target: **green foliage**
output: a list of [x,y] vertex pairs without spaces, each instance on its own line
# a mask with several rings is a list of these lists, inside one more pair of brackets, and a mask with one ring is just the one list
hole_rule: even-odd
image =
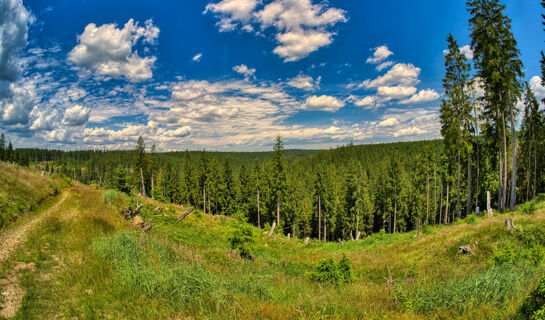
[[232,249],[237,251],[241,257],[246,258],[251,258],[254,250],[255,238],[254,240],[253,227],[246,223],[241,222],[237,222],[233,228],[229,237],[228,240]]
[[330,284],[337,285],[341,283],[343,279],[343,277],[336,262],[331,258],[326,258],[328,259],[323,259],[317,262],[314,272],[310,274],[311,279],[324,283],[328,283]]
[[471,224],[476,224],[477,222],[477,218],[475,214],[471,214],[467,216],[466,216],[464,220],[466,222],[464,223]]
[[540,282],[537,288],[529,295],[521,306],[518,311],[518,315],[523,317],[524,319],[541,320],[545,319],[545,277]]
[[530,214],[534,213],[537,209],[537,205],[535,201],[531,200],[533,201],[528,201],[523,204],[519,206],[518,211],[519,211],[524,214]]
[[342,282],[347,283],[351,283],[355,281],[355,276],[353,270],[352,261],[347,257],[343,253],[343,258],[339,261],[338,266],[339,271],[342,279]]

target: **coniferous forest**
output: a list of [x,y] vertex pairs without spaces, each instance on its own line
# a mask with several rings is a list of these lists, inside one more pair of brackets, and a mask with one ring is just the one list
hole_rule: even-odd
[[[272,152],[218,152],[198,151],[158,152],[155,146],[146,145],[144,137],[139,138],[134,149],[125,151],[104,151],[96,150],[68,151],[18,148],[14,150],[11,143],[7,144],[3,135],[0,145],[2,159],[26,165],[32,162],[48,173],[61,173],[83,183],[145,195],[160,201],[195,206],[210,214],[235,216],[260,227],[276,223],[284,233],[297,237],[312,237],[332,241],[361,238],[376,232],[394,233],[425,228],[430,225],[448,224],[474,213],[482,215],[486,211],[488,192],[492,208],[499,210],[512,209],[518,204],[531,200],[545,190],[545,114],[529,85],[523,81],[523,67],[509,18],[505,14],[505,6],[496,0],[476,0],[467,2],[474,60],[469,62],[452,35],[447,36],[443,84],[444,94],[440,108],[441,140],[367,145],[348,144],[329,150],[287,150],[280,136],[276,137]],[[545,79],[545,57],[542,52],[542,79]]]

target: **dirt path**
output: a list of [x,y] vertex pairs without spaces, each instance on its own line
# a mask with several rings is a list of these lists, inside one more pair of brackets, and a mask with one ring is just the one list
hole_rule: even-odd
[[42,221],[47,217],[53,212],[57,210],[61,204],[65,201],[69,193],[65,191],[55,204],[41,213],[36,215],[28,220],[29,221],[24,221],[24,223],[9,230],[5,232],[0,234],[0,262],[4,262],[19,245],[26,240],[27,235],[29,231],[33,229],[36,225]]

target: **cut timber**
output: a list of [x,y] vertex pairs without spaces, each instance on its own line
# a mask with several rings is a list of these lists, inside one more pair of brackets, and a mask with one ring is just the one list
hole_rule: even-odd
[[470,245],[471,244],[466,244],[468,245],[459,246],[459,254],[467,254],[471,256],[474,256],[475,254],[472,249]]
[[192,207],[191,207],[175,218],[179,221],[183,219],[188,215],[195,209],[193,205]]
[[275,222],[274,221],[270,231],[269,232],[268,236],[271,237],[274,233],[274,231],[276,227],[277,223]]
[[513,219],[511,218],[506,218],[505,221],[505,227],[506,227],[508,231],[512,229],[516,229],[516,227],[513,222]]
[[125,219],[132,218],[136,216],[140,210],[144,205],[144,203],[136,205],[138,206],[133,211],[132,207],[127,208],[122,210],[121,213]]

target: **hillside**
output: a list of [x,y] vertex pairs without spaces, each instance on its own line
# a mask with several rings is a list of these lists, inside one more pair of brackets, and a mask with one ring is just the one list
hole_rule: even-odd
[[[344,243],[311,241],[306,245],[302,239],[291,239],[279,234],[269,237],[268,232],[248,225],[253,235],[255,260],[242,259],[230,253],[229,237],[242,227],[231,217],[204,215],[197,210],[180,222],[174,218],[186,209],[180,206],[160,204],[148,199],[140,214],[144,220],[151,220],[155,225],[148,233],[144,233],[122,218],[119,211],[144,199],[131,198],[119,192],[97,190],[87,186],[77,185],[63,191],[62,201],[51,201],[35,212],[36,216],[46,215],[28,234],[25,242],[0,264],[0,285],[3,291],[0,315],[22,319],[70,318],[145,319],[226,319],[456,319],[511,318],[545,273],[543,254],[545,219],[544,203],[540,202],[533,214],[514,213],[485,218],[471,216],[452,225],[427,228],[421,238],[415,238],[415,233],[376,234],[362,240]],[[344,255],[353,263],[354,282],[336,285],[313,280],[316,263],[325,258],[341,259]],[[458,254],[458,247],[472,243],[475,256]],[[508,232],[503,224],[507,216],[513,218],[516,230]]]

